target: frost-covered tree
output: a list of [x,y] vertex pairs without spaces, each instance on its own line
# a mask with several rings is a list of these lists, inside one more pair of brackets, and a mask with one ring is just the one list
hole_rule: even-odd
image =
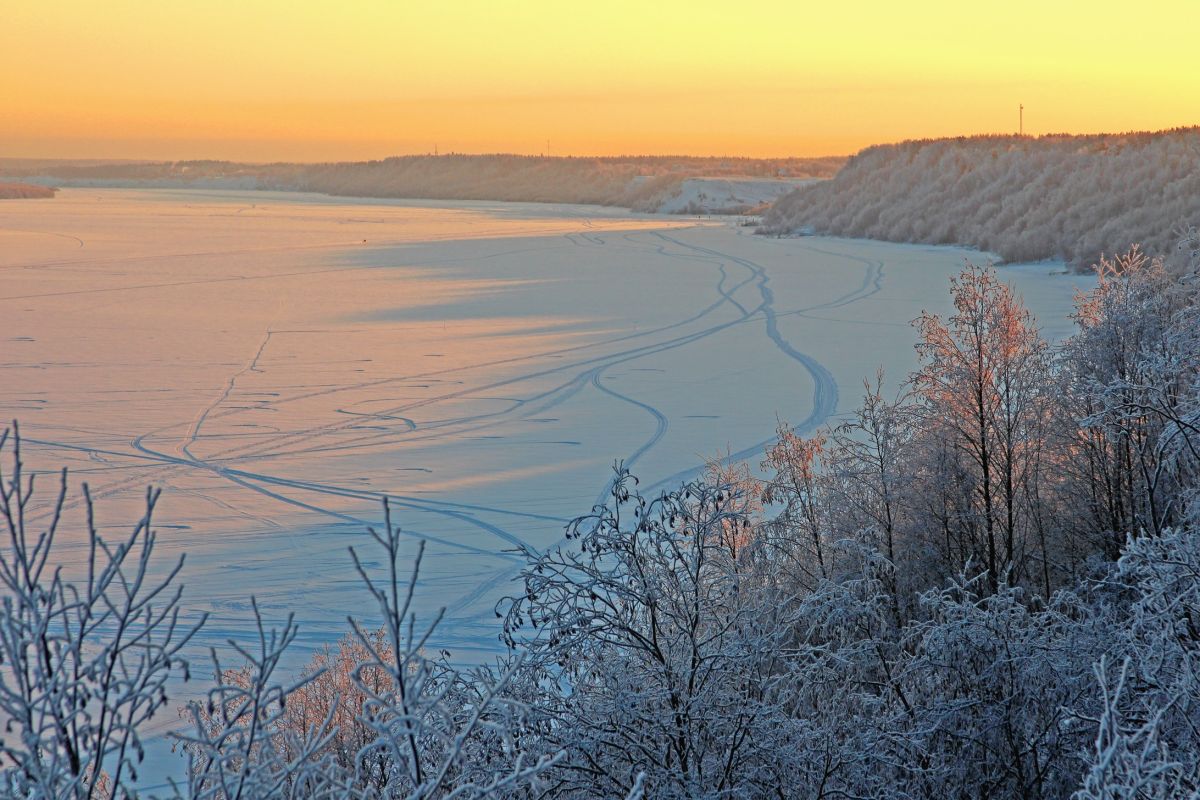
[[853,539],[880,553],[892,566],[885,574],[894,615],[899,625],[903,607],[907,607],[915,596],[912,586],[918,585],[921,562],[929,559],[933,553],[924,551],[914,533],[911,490],[914,474],[912,446],[917,432],[917,410],[906,392],[892,402],[883,397],[884,376],[880,369],[873,383],[864,380],[864,395],[860,406],[847,420],[830,431],[823,458],[824,480],[830,524],[835,540]]
[[1182,522],[1200,477],[1200,313],[1196,303],[1196,287],[1170,276],[1159,259],[1148,259],[1136,247],[1121,257],[1100,260],[1098,287],[1080,299],[1075,317],[1079,331],[1065,343],[1059,364],[1077,423],[1076,458],[1071,466],[1077,486],[1072,499],[1088,512],[1086,522],[1096,533],[1107,532],[1106,551],[1113,558],[1127,534],[1156,533]]
[[970,265],[952,281],[951,291],[956,311],[947,321],[927,312],[917,321],[921,367],[913,378],[914,388],[925,409],[925,427],[950,447],[954,468],[965,471],[973,491],[970,517],[957,521],[966,528],[959,536],[972,549],[964,555],[983,563],[993,590],[1003,581],[1025,579],[1029,573],[1035,516],[1030,513],[1028,488],[1042,445],[1048,376],[1047,347],[1029,313],[993,269]]
[[780,423],[776,433],[777,439],[767,450],[761,466],[769,474],[762,487],[762,498],[765,503],[778,507],[779,511],[772,523],[774,530],[770,540],[777,542],[786,540],[788,546],[778,551],[787,555],[793,578],[802,586],[812,588],[819,580],[828,578],[833,570],[828,541],[832,535],[829,528],[826,481],[822,473],[820,461],[826,444],[826,437],[822,432],[810,437],[801,436],[785,423]]

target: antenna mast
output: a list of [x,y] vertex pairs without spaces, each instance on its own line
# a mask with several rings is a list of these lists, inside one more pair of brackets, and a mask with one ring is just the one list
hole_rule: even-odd
[[1023,104],[1019,104],[1019,136],[1023,136]]

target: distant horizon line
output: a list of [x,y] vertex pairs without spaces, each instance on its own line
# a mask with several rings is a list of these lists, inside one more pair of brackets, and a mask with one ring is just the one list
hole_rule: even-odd
[[105,164],[225,163],[258,166],[285,164],[307,165],[371,163],[393,159],[435,157],[507,157],[558,160],[586,159],[603,160],[644,159],[690,159],[703,160],[732,159],[748,161],[808,161],[837,158],[849,158],[870,148],[916,142],[986,138],[1042,139],[1049,138],[1092,138],[1137,135],[1159,135],[1200,130],[1200,123],[1156,129],[1132,129],[1123,131],[1022,133],[1018,132],[975,133],[940,136],[917,136],[873,143],[849,152],[814,155],[740,155],[736,154],[628,153],[605,155],[590,153],[551,154],[493,150],[467,151],[459,150],[398,153],[377,157],[330,159],[245,159],[209,157],[163,158],[128,156],[100,157],[74,156],[0,156],[0,162],[67,162]]
[[444,152],[421,152],[399,153],[377,157],[334,159],[280,159],[266,160],[211,157],[166,158],[121,156],[115,157],[59,156],[0,156],[0,162],[65,162],[107,164],[223,163],[264,166],[282,164],[312,165],[369,163],[404,158],[491,157],[501,156],[519,158],[558,160],[589,159],[600,160],[659,159],[685,159],[706,160],[729,159],[752,161],[806,161],[837,158],[848,158],[855,153],[829,153],[818,155],[739,155],[733,154],[627,153],[615,155],[522,153],[513,151],[464,151],[453,150]]

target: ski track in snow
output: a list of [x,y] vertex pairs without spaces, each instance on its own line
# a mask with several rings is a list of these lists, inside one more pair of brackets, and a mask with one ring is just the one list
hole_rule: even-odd
[[[113,251],[113,232],[13,219],[38,245],[0,262],[0,315],[11,314],[15,347],[0,363],[0,411],[9,418],[28,411],[23,440],[53,465],[65,458],[89,479],[93,499],[128,502],[153,483],[214,517],[185,520],[194,533],[171,538],[175,547],[195,550],[221,620],[202,636],[205,646],[245,632],[244,595],[257,593],[275,608],[299,607],[304,646],[317,647],[342,633],[346,602],[339,599],[354,582],[343,548],[381,517],[379,505],[386,496],[407,537],[431,543],[421,593],[447,609],[438,642],[479,659],[498,648],[491,608],[525,563],[518,551],[560,546],[568,519],[608,500],[612,473],[574,465],[620,462],[643,478],[642,493],[653,495],[702,474],[705,447],[725,447],[727,461],[757,461],[773,438],[770,402],[806,434],[838,414],[840,358],[858,349],[911,355],[912,334],[881,343],[871,325],[906,325],[927,298],[940,298],[962,258],[954,251],[819,238],[763,239],[722,223],[629,217],[584,207],[497,204],[397,207],[323,198],[310,218],[311,196],[285,196],[246,213],[247,194],[108,192],[105,197],[168,217],[225,209],[242,225],[267,216],[308,238],[172,240],[158,249]],[[410,266],[449,281],[519,279],[479,301],[485,306],[519,295],[516,318],[552,332],[528,346],[469,351],[440,366],[418,357],[444,355],[426,315],[387,331],[421,331],[396,364],[371,362],[350,338],[320,352],[325,336],[371,335],[381,327],[298,311],[263,306],[219,342],[200,342],[180,367],[138,361],[140,353],[56,353],[29,364],[16,360],[24,347],[40,347],[43,330],[23,328],[46,318],[91,330],[94,316],[109,308],[122,325],[121,305],[167,302],[284,295],[292,285],[379,286],[387,296],[367,295],[362,314],[386,304]],[[452,224],[391,242],[383,225],[376,250],[348,236],[350,219],[312,233],[308,224],[347,213],[400,216],[397,232],[423,218]],[[177,381],[135,391],[122,384],[77,388],[73,370],[162,368]],[[585,281],[572,306],[551,309],[538,285],[577,278]],[[27,390],[46,372],[83,398],[59,413],[60,392]],[[579,334],[555,335],[557,313],[565,320],[600,320]],[[501,488],[476,492],[470,480],[490,480],[496,470]],[[468,303],[475,297],[468,291],[427,305]],[[913,265],[931,258],[941,265],[927,278]],[[185,345],[206,334],[180,321]],[[247,563],[227,563],[229,548],[241,548]],[[198,196],[207,201],[194,210],[178,205]],[[762,401],[742,408],[741,390]],[[83,498],[75,495],[64,510],[77,512]],[[67,189],[52,210],[69,208]],[[850,308],[841,320],[820,313]]]
[[[452,433],[479,432],[532,408],[534,414],[546,413],[587,386],[646,413],[654,421],[654,431],[638,448],[624,455],[623,462],[630,469],[665,436],[670,424],[666,414],[651,404],[606,385],[605,374],[612,367],[696,343],[732,327],[761,317],[765,334],[773,346],[806,369],[814,381],[813,408],[799,426],[806,430],[817,425],[836,410],[837,385],[825,367],[785,339],[779,331],[774,295],[766,267],[751,260],[687,242],[661,232],[654,232],[653,250],[662,258],[711,264],[717,266],[716,300],[685,318],[656,328],[553,352],[560,355],[657,337],[705,318],[727,304],[737,309],[738,317],[697,330],[529,372],[365,414],[338,409],[345,416],[404,421],[405,430],[398,439],[411,444],[418,427],[408,414],[447,401],[472,396],[566,372],[570,377],[549,389],[516,399],[502,411],[448,418],[420,426],[420,435],[431,439]],[[231,466],[239,461],[306,456],[378,446],[388,438],[375,434],[323,447],[318,440],[359,426],[357,420],[324,424],[272,438],[268,445],[234,446],[200,458],[193,451],[207,420],[222,417],[222,407],[234,393],[239,377],[255,370],[275,331],[268,329],[251,359],[228,379],[217,398],[203,409],[188,427],[177,456],[146,443],[167,434],[169,429],[154,431],[129,440],[133,450],[174,470],[161,474],[160,481],[181,469],[205,470],[236,485],[279,502],[338,521],[366,526],[370,520],[323,507],[312,494],[378,501],[385,495],[250,471]],[[477,514],[504,511],[492,508],[459,508],[426,499],[400,497],[387,493],[395,508],[432,512],[487,532],[508,547],[533,549],[530,544],[505,528],[479,518]],[[265,404],[270,407],[322,395],[466,372],[477,365],[386,378],[380,381],[284,397]],[[509,567],[450,604],[451,613],[463,611],[496,586],[511,579],[516,567]],[[511,558],[507,552],[485,550],[413,530],[412,534],[454,550]],[[140,475],[92,490],[97,499],[131,489],[145,481]],[[863,288],[815,308],[836,307],[863,297],[872,278],[869,268]],[[704,466],[698,463],[654,484],[654,489],[695,476]],[[737,292],[751,284],[760,294],[757,306],[737,300]],[[591,246],[607,246],[602,234],[571,234]],[[766,442],[758,442],[730,456],[741,459],[757,454]],[[645,250],[638,233],[622,236],[626,246]],[[732,284],[727,267],[742,267],[748,275]],[[596,497],[602,503],[611,486],[611,479]],[[307,496],[303,500],[281,492],[286,489]],[[299,440],[305,446],[287,449],[288,443]],[[256,522],[275,525],[271,520],[253,516]],[[545,353],[523,359],[543,359]]]
[[[427,452],[448,442],[493,441],[506,448],[513,427],[586,404],[602,425],[627,425],[609,457],[646,477],[642,491],[652,494],[700,475],[705,460],[662,447],[679,435],[672,422],[715,418],[710,414],[685,414],[678,421],[658,398],[672,391],[677,365],[734,335],[742,348],[761,336],[755,360],[771,351],[802,370],[810,394],[798,402],[796,430],[810,432],[838,412],[839,389],[835,376],[783,319],[827,320],[819,312],[852,307],[884,292],[885,266],[879,246],[825,239],[762,240],[712,222],[686,226],[670,219],[634,230],[606,229],[611,220],[593,220],[586,209],[550,207],[551,221],[533,223],[522,239],[509,238],[502,217],[472,229],[469,239],[442,232],[419,239],[421,268],[484,274],[482,264],[511,265],[549,256],[594,272],[630,259],[648,274],[657,268],[690,282],[678,294],[688,300],[656,310],[648,326],[620,327],[575,341],[547,339],[551,345],[509,355],[492,353],[443,367],[404,369],[392,374],[375,369],[358,381],[346,373],[325,384],[317,378],[271,384],[296,336],[316,334],[316,329],[277,319],[258,328],[257,347],[184,416],[141,432],[105,431],[104,439],[91,444],[78,426],[62,425],[59,438],[27,435],[29,444],[82,455],[111,467],[91,472],[93,498],[127,497],[151,482],[188,492],[257,530],[279,530],[289,550],[301,547],[269,508],[291,509],[321,523],[364,528],[379,518],[377,505],[386,495],[394,508],[439,525],[405,527],[405,532],[453,553],[483,559],[488,572],[454,594],[441,593],[451,622],[478,623],[481,603],[514,577],[521,561],[512,551],[557,545],[553,540],[532,541],[521,529],[527,525],[563,527],[569,519],[529,506],[520,495],[479,503],[468,490],[442,491],[436,497],[353,485],[360,476],[334,472],[317,480],[297,474],[297,467],[323,459],[369,458],[378,453]],[[360,276],[382,269],[375,260],[338,259],[361,245],[344,243],[344,233],[332,241],[237,247],[177,247],[159,255],[113,255],[100,249],[91,258],[26,260],[0,266],[0,275],[30,270],[83,270],[175,259],[274,258],[283,269],[256,274],[200,275],[186,280],[132,280],[123,285],[62,288],[62,283],[9,282],[0,287],[0,302],[68,302],[70,297],[270,282],[280,280]],[[789,259],[806,254],[826,271],[814,284],[803,283],[805,273],[774,274]],[[727,460],[757,459],[774,437],[729,442]],[[302,424],[271,428],[259,424],[230,426],[265,414],[286,414]],[[580,436],[563,431],[519,444],[579,445]],[[652,372],[637,363],[671,364],[671,375],[636,378]],[[596,504],[604,502],[612,486],[610,476],[597,489]],[[223,493],[232,490],[237,498],[258,497],[258,502],[227,501]],[[487,204],[487,213],[506,214],[508,206]],[[830,322],[895,325],[857,318]],[[73,232],[38,232],[82,241]],[[432,472],[418,462],[401,469]],[[291,411],[316,405],[323,414]],[[797,285],[810,300],[796,304]],[[718,407],[711,410],[736,415],[741,409]],[[303,208],[288,211],[303,221]]]
[[[768,288],[769,278],[765,267],[752,261],[708,248],[689,244],[671,236],[656,232],[655,237],[719,263],[721,279],[716,288],[727,302],[734,304],[742,314],[737,323],[746,322],[761,313],[765,323],[765,331],[772,344],[807,370],[814,381],[812,412],[794,427],[801,432],[814,430],[835,412],[838,398],[837,384],[827,369],[816,360],[792,346],[778,331],[773,292]],[[882,289],[883,267],[882,262],[811,249],[836,258],[841,257],[862,264],[866,269],[862,286],[829,302],[811,306],[793,313],[845,306],[873,295]],[[592,383],[597,389],[646,411],[656,419],[655,433],[623,461],[628,469],[665,436],[670,421],[659,409],[606,387],[600,381],[601,373],[599,369],[592,373]],[[737,264],[750,272],[751,277],[736,286],[734,291],[752,280],[758,286],[761,298],[759,306],[751,310],[743,306],[722,288],[727,278],[725,267],[727,263]],[[519,565],[502,571],[448,608],[449,613],[460,612],[502,584],[510,582],[519,572]],[[649,495],[664,490],[699,476],[706,464],[696,464],[649,485],[645,490]],[[726,461],[737,462],[759,456],[773,440],[773,436],[726,456]],[[613,485],[611,478],[596,498],[596,506],[605,502]],[[661,255],[672,257],[663,247],[657,248]],[[561,539],[552,546],[562,546],[565,540]]]

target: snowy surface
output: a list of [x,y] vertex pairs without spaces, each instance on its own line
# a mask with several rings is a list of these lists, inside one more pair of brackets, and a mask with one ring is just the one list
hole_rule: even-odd
[[712,178],[689,178],[682,181],[677,192],[664,199],[657,209],[660,213],[690,213],[694,214],[715,213],[740,213],[771,203],[801,186],[813,182],[812,179]]
[[[345,547],[368,544],[362,528],[380,521],[379,498],[393,497],[396,519],[412,537],[429,539],[420,597],[421,614],[448,607],[439,642],[467,662],[498,648],[493,607],[517,568],[511,549],[522,542],[541,548],[559,541],[564,524],[601,498],[614,460],[623,459],[648,487],[693,476],[706,458],[728,452],[755,462],[780,418],[807,429],[858,403],[862,379],[882,364],[895,385],[915,364],[911,321],[921,310],[948,311],[948,281],[972,251],[830,238],[772,239],[722,221],[687,221],[584,206],[366,201],[266,192],[66,189],[53,201],[5,201],[0,217],[0,415],[21,420],[29,466],[45,470],[64,464],[91,486],[105,529],[133,520],[147,484],[165,487],[158,527],[163,554],[187,551],[185,604],[214,614],[202,644],[245,633],[251,592],[271,616],[295,610],[306,646],[315,647],[342,634],[345,617],[365,608]],[[1053,338],[1067,333],[1072,295],[1088,278],[1063,275],[1060,263],[1003,269]]]

